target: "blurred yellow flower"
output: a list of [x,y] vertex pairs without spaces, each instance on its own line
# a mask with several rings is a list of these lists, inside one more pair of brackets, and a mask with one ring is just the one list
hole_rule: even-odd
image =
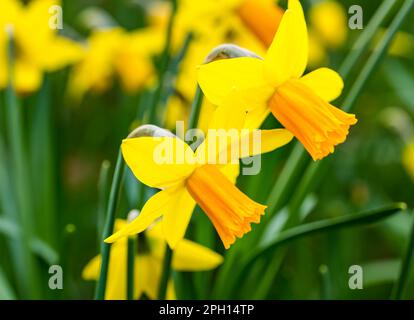
[[336,1],[330,0],[323,0],[312,6],[309,12],[310,23],[309,42],[309,66],[318,66],[327,61],[327,49],[338,49],[345,43],[348,31],[347,18],[346,12],[341,4]]
[[[166,246],[165,240],[163,238],[160,224],[156,224],[145,232],[145,238],[138,238],[137,242],[137,253],[135,257],[134,284],[134,299],[138,299],[144,294],[151,299],[156,299],[162,272],[163,259]],[[173,253],[172,264],[173,269],[179,271],[202,271],[214,269],[223,262],[223,257],[209,249],[191,241],[184,239],[177,244]],[[108,276],[105,299],[110,300],[121,300],[126,299],[127,279],[127,253],[128,243],[127,238],[123,238],[112,246],[109,265]],[[85,267],[82,273],[82,277],[86,280],[98,280],[101,262],[101,257],[100,255],[93,258]],[[172,279],[170,279],[167,289],[167,299],[171,300],[176,298]],[[127,225],[126,220],[117,220],[115,228],[119,230]]]
[[[414,55],[414,36],[408,32],[400,31],[395,36],[389,48],[388,53],[393,56],[401,57],[406,58],[413,59]],[[375,39],[373,47],[382,39],[386,30],[382,29],[383,30],[379,30]]]
[[406,170],[412,179],[414,180],[414,142],[413,142],[409,144],[404,148],[402,156],[402,162]]
[[288,9],[283,17],[278,30],[264,60],[249,57],[221,60],[199,66],[198,81],[206,97],[214,104],[220,106],[225,104],[224,100],[230,101],[232,97],[242,103],[238,106],[248,113],[251,122],[261,121],[271,111],[280,123],[295,135],[302,143],[314,160],[321,159],[334,151],[334,146],[345,141],[350,126],[357,121],[354,115],[348,114],[328,103],[339,96],[343,87],[343,82],[341,78],[335,71],[325,68],[320,68],[302,77],[307,64],[308,54],[308,37],[306,24],[302,8],[298,0],[290,0]]
[[[147,201],[140,215],[132,222],[104,241],[111,243],[125,236],[142,232],[155,220],[162,216],[163,233],[170,247],[174,248],[184,236],[194,208],[197,202],[205,212],[215,227],[226,249],[227,248],[250,229],[250,224],[260,222],[260,216],[264,214],[265,206],[256,203],[241,192],[233,183],[238,173],[238,166],[233,165],[234,157],[232,146],[227,143],[217,144],[217,133],[207,136],[194,153],[185,142],[174,136],[158,137],[142,137],[125,139],[122,143],[122,153],[127,164],[137,178],[148,186],[162,190]],[[261,139],[260,150],[251,147],[236,155],[238,157],[271,151],[287,143],[293,138],[287,130],[281,129],[261,131]],[[211,128],[229,129],[241,127],[245,113],[232,112],[230,117],[229,111],[225,107],[217,109],[212,120]],[[237,146],[248,137],[250,142],[254,132],[250,131],[244,135],[236,135],[237,142],[231,141]],[[160,162],[157,156],[160,151],[168,156],[168,161]],[[224,154],[227,165],[219,164]]]
[[331,48],[337,48],[345,42],[347,35],[347,17],[344,9],[342,5],[335,1],[328,0],[319,2],[312,6],[309,13],[310,23],[315,32],[317,33],[321,41]]
[[45,72],[51,72],[78,61],[83,56],[83,50],[81,46],[67,38],[58,35],[56,30],[50,27],[49,22],[52,16],[49,10],[52,6],[60,4],[59,0],[33,0],[26,6],[17,0],[1,0],[0,7],[0,88],[5,88],[8,82],[7,63],[8,29],[13,35],[13,39],[15,43],[16,53],[14,69],[14,86],[19,93],[29,93],[38,89],[42,83],[42,74]]
[[164,39],[162,35],[162,29],[148,27],[150,28],[141,29],[128,33],[120,28],[116,28],[97,30],[92,33],[88,41],[87,51],[84,58],[75,67],[71,75],[69,82],[69,93],[72,97],[81,98],[87,91],[102,92],[111,87],[113,78],[116,74],[118,76],[123,88],[129,93],[133,93],[147,85],[153,81],[155,76],[155,71],[151,58],[161,50]]
[[271,0],[243,0],[240,4],[237,13],[243,22],[262,42],[267,47],[270,45],[277,30],[283,14],[283,10],[275,4],[275,1]]

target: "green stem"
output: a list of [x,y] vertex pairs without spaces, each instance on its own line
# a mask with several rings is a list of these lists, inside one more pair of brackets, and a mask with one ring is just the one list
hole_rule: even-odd
[[327,300],[331,299],[332,295],[332,291],[330,278],[330,274],[328,266],[324,265],[319,266],[319,270],[321,281],[321,297],[323,300]]
[[414,4],[414,0],[406,0],[401,8],[393,20],[391,24],[387,30],[385,35],[377,46],[365,65],[358,77],[354,83],[350,92],[344,102],[344,110],[348,112],[353,108],[356,101],[358,97],[372,75],[378,65],[386,54],[391,43],[402,24],[410,13],[412,9]]
[[125,166],[123,159],[121,150],[119,150],[113,179],[107,208],[107,212],[105,225],[102,239],[101,248],[101,254],[102,260],[99,278],[96,289],[95,296],[95,300],[103,300],[105,297],[106,286],[108,271],[110,257],[110,253],[111,245],[103,241],[113,233],[115,220],[116,211],[121,191],[122,180]]
[[[279,211],[288,200],[291,195],[292,190],[296,187],[296,182],[301,178],[304,168],[309,161],[309,157],[307,153],[301,144],[297,143],[294,148],[291,155],[286,163],[286,166],[277,180],[270,194],[267,202],[269,207],[269,212],[273,214]],[[269,220],[271,217],[270,213],[262,218]]]
[[43,85],[38,95],[34,112],[34,116],[31,137],[31,147],[33,179],[38,185],[33,191],[35,195],[34,200],[39,230],[39,235],[51,246],[56,248],[57,234],[55,210],[55,171],[53,147],[53,135],[52,131],[53,121],[50,97],[50,78],[46,74]]
[[201,89],[197,84],[196,90],[192,104],[190,116],[189,118],[188,129],[193,129],[197,128],[199,118],[201,110],[203,99],[203,94]]
[[357,62],[366,51],[369,47],[371,40],[373,39],[379,28],[384,21],[389,15],[392,11],[393,6],[398,2],[394,0],[384,0],[371,19],[361,35],[355,42],[351,50],[343,62],[339,70],[339,74],[340,73],[344,80],[348,78],[352,70]]
[[413,218],[408,245],[401,267],[398,279],[393,290],[392,295],[392,299],[397,300],[403,299],[402,298],[408,283],[411,270],[413,269],[414,255],[414,216]]
[[165,111],[163,109],[167,103],[169,98],[173,95],[176,89],[175,85],[176,81],[182,62],[186,55],[189,49],[191,43],[193,39],[193,33],[188,33],[180,50],[173,58],[170,63],[168,68],[166,71],[165,80],[166,86],[165,91],[161,100],[161,106],[160,110],[156,110],[161,114]]
[[162,276],[160,280],[159,288],[158,293],[158,299],[161,300],[165,300],[168,284],[171,274],[171,268],[173,251],[172,250],[167,244],[166,247],[166,251],[165,251],[163,267]]
[[177,0],[172,0],[172,11],[169,20],[167,28],[165,44],[161,58],[160,64],[158,85],[154,93],[152,104],[149,115],[148,120],[149,123],[157,123],[157,116],[158,108],[164,88],[166,75],[170,59],[171,43],[172,39],[172,35],[175,17],[177,10]]
[[98,185],[98,209],[97,211],[98,215],[97,222],[97,226],[98,244],[101,245],[101,238],[104,231],[105,214],[107,210],[107,201],[109,181],[109,177],[110,161],[106,160],[102,162],[99,176]]
[[137,241],[136,237],[129,237],[128,239],[127,260],[127,299],[129,300],[133,300],[134,298],[134,283],[135,263],[135,251],[136,253],[135,245]]
[[30,239],[35,235],[34,222],[31,209],[33,209],[31,196],[30,183],[31,178],[28,170],[26,153],[24,140],[23,127],[22,110],[20,102],[16,95],[13,84],[14,80],[13,74],[14,72],[14,44],[12,35],[11,34],[8,43],[8,67],[9,83],[5,92],[8,136],[10,140],[11,157],[13,168],[17,206],[19,213],[18,219],[21,223],[22,227],[22,240],[24,247],[23,255],[25,262],[25,272],[18,275],[21,280],[21,289],[28,298],[36,299],[41,297],[40,279],[37,261],[34,258],[30,251]]

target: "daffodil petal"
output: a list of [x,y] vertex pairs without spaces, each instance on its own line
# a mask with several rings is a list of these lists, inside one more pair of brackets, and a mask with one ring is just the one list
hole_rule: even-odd
[[270,109],[266,106],[264,106],[260,108],[260,107],[248,112],[245,119],[244,128],[251,129],[255,129],[260,128],[260,127],[270,112]]
[[242,99],[245,103],[247,108],[252,108],[259,104],[264,104],[269,94],[269,88],[264,77],[264,64],[262,60],[256,58],[244,57],[239,58],[225,59],[205,64],[198,67],[198,82],[207,99],[217,106],[221,106],[226,101],[225,98],[229,96],[232,90],[236,89],[240,95],[243,95]]
[[163,188],[171,186],[184,180],[191,174],[194,169],[194,165],[187,162],[193,154],[191,148],[181,140],[175,137],[141,137],[137,138],[132,138],[123,140],[121,148],[125,161],[134,174],[140,181],[149,186],[159,188]]
[[182,271],[201,271],[210,270],[215,268],[220,265],[223,261],[223,257],[217,253],[201,245],[191,241],[185,239],[178,243],[174,251],[172,265],[175,270]]
[[98,278],[100,270],[101,262],[101,257],[99,254],[89,261],[82,271],[82,278],[85,280],[95,280]]
[[142,272],[141,275],[138,269],[135,270],[139,280],[142,284],[143,291],[149,298],[153,300],[157,298],[157,296],[162,269],[162,260],[158,258],[154,257],[150,255],[145,256],[141,257],[141,264]]
[[291,78],[299,78],[304,72],[307,64],[308,54],[308,37],[306,24],[302,8],[298,0],[289,0],[288,10],[284,14],[281,22],[274,39],[269,49],[265,58],[265,74],[267,79],[274,87],[278,86]]
[[246,118],[246,112],[237,106],[228,105],[224,105],[217,108],[214,112],[212,120],[209,126],[209,129],[233,129],[231,128],[239,129],[243,128]]
[[[245,128],[240,130],[231,130],[217,131],[213,136],[212,132],[203,143],[199,147],[196,152],[200,164],[215,164],[220,166],[225,165],[235,165],[239,163],[239,159],[272,151],[286,144],[292,140],[293,134],[289,131],[284,129],[262,130],[250,130]],[[231,180],[235,180],[233,175]]]
[[127,268],[127,241],[122,243],[118,243],[112,248],[110,258],[106,291],[105,296],[106,300],[126,300],[126,284],[127,276],[125,271]]
[[182,187],[177,187],[175,188],[171,188],[158,192],[147,201],[138,217],[105,240],[106,243],[112,243],[123,237],[130,235],[139,233],[145,230],[149,226],[158,218],[163,214],[170,205],[176,201],[175,198],[180,189],[185,189]]
[[240,164],[238,163],[236,164],[229,164],[221,167],[220,170],[233,184],[235,184],[240,172]]
[[343,89],[344,85],[343,81],[340,75],[336,72],[328,68],[320,68],[307,74],[298,80],[311,89],[320,97],[326,101],[330,102],[338,97],[341,93]]
[[175,248],[178,242],[183,239],[193,211],[196,204],[194,200],[185,188],[184,188],[175,194],[174,201],[170,203],[165,212],[162,220],[163,232],[168,244],[171,248]]
[[[261,130],[261,148],[260,152],[261,154],[273,151],[274,150],[281,147],[290,142],[293,138],[293,134],[289,131],[285,129],[274,129],[272,130]],[[252,150],[254,151],[253,147]],[[254,155],[255,153],[251,154]]]
[[32,92],[36,90],[41,86],[43,79],[42,71],[36,66],[30,62],[22,59],[16,61],[14,72],[15,80],[14,78],[16,90],[20,93],[26,94]]
[[147,255],[137,255],[139,254],[135,255],[134,270],[134,299],[139,299],[144,291],[145,287],[145,280],[147,277],[148,272],[152,270],[147,270],[145,262],[146,256]]
[[270,152],[290,142],[293,137],[292,133],[285,129],[274,129],[270,130],[251,130],[249,133],[242,136],[240,144],[241,146],[240,152],[240,156],[243,157],[252,156],[265,153]]

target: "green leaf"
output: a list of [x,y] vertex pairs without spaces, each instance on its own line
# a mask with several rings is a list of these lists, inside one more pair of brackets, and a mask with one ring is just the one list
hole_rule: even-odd
[[16,296],[11,286],[8,281],[6,276],[2,268],[0,266],[0,300],[12,300],[16,299]]
[[399,61],[395,60],[391,60],[384,64],[384,73],[389,84],[392,87],[396,94],[401,100],[409,109],[409,110],[414,118],[414,89],[413,91],[414,83],[414,77]]
[[406,205],[403,203],[396,203],[378,209],[356,214],[351,214],[329,219],[322,220],[301,225],[289,229],[281,233],[277,239],[271,242],[261,246],[252,251],[243,261],[239,262],[239,273],[233,276],[233,281],[227,285],[232,285],[234,290],[234,284],[240,283],[241,279],[247,276],[250,269],[258,259],[268,256],[271,256],[275,249],[292,241],[311,235],[323,232],[331,231],[343,228],[373,223],[406,209]]
[[[29,242],[29,246],[32,252],[44,260],[47,264],[51,265],[56,264],[59,260],[59,255],[49,244],[38,238],[33,238]],[[20,227],[13,221],[7,218],[0,217],[0,234],[2,234],[9,238],[13,241],[15,241],[21,237],[21,233],[22,231]]]
[[398,278],[393,291],[392,296],[393,299],[401,299],[403,296],[408,283],[414,262],[414,219],[412,219],[412,225],[409,237],[408,242],[407,248],[402,262],[401,267]]

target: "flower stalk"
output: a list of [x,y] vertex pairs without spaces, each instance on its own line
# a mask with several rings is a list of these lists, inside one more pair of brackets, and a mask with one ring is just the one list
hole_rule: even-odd
[[96,289],[95,296],[95,300],[103,300],[105,297],[105,293],[108,273],[111,245],[102,241],[113,233],[115,220],[116,211],[120,196],[123,176],[124,174],[125,164],[123,160],[122,153],[123,152],[119,151],[118,155],[113,179],[111,187],[110,195],[107,209],[106,220],[101,244],[101,248],[102,260],[99,278]]

